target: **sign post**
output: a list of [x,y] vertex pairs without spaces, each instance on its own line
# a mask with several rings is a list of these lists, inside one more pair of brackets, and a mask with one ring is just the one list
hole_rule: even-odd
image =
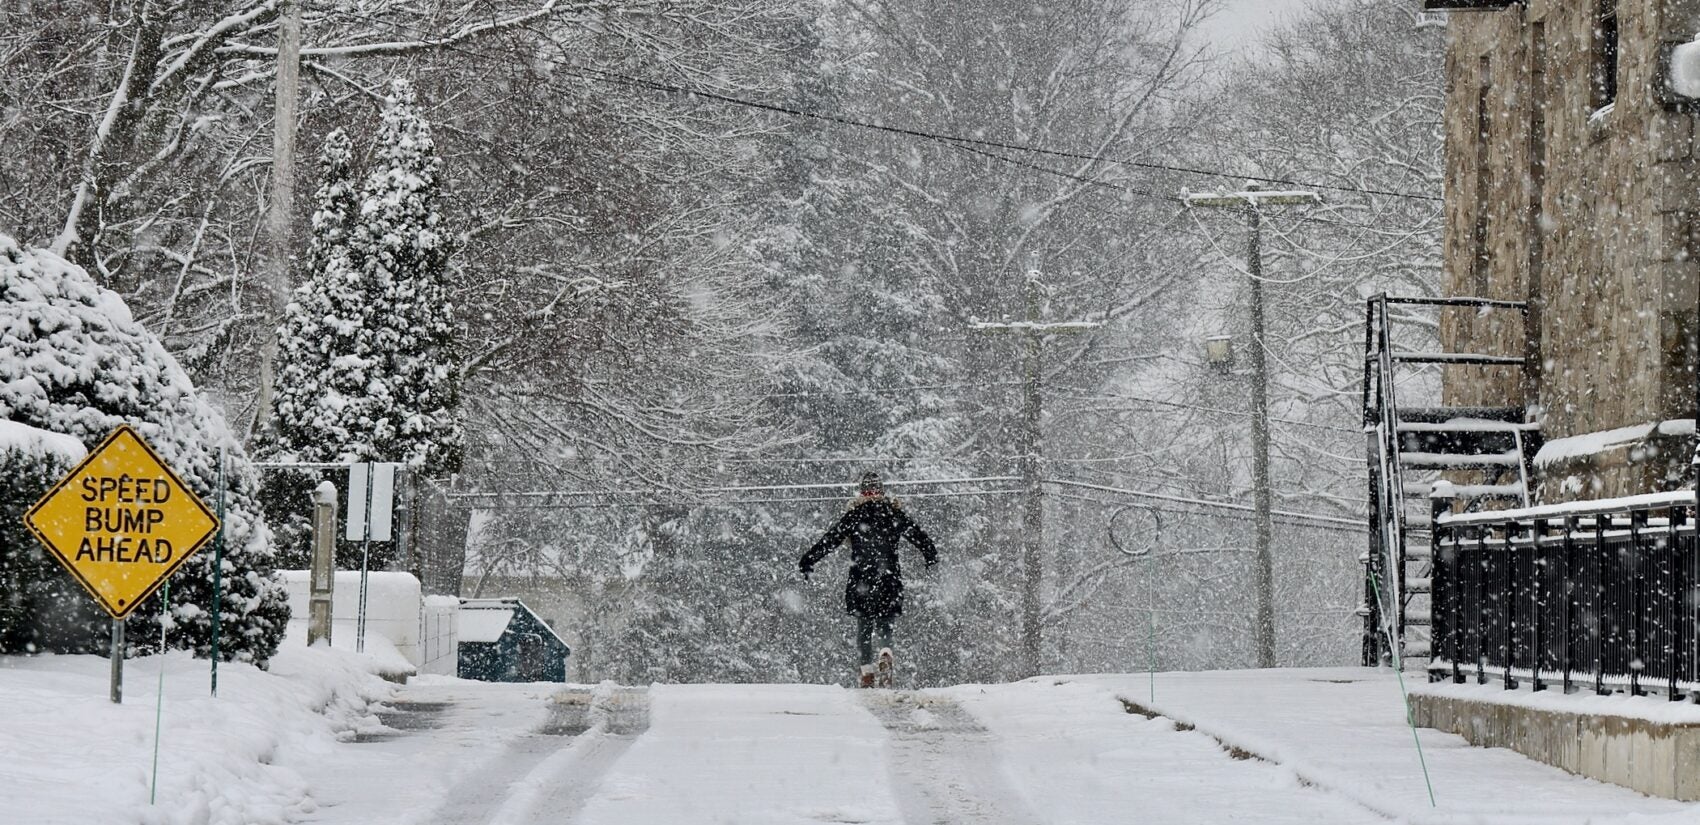
[[348,512],[345,535],[346,540],[362,542],[362,557],[356,635],[356,652],[363,652],[367,617],[369,558],[369,550],[371,541],[389,541],[392,537],[394,483],[398,463],[357,463],[350,465],[348,491]]
[[33,534],[112,617],[111,701],[121,703],[124,620],[138,605],[154,594],[189,557],[202,548],[218,529],[219,520],[130,426],[120,425],[30,509],[23,519]]

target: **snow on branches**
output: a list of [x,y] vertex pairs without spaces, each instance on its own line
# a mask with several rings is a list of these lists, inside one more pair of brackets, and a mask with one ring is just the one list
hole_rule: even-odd
[[453,310],[447,288],[449,246],[438,210],[438,161],[429,125],[419,113],[411,85],[396,79],[387,102],[370,169],[355,193],[352,146],[340,129],[327,138],[321,159],[323,179],[318,192],[306,278],[289,303],[279,334],[280,369],[274,420],[283,450],[303,459],[326,461],[402,461],[436,475],[455,471],[461,458],[462,432],[457,416],[458,376]]

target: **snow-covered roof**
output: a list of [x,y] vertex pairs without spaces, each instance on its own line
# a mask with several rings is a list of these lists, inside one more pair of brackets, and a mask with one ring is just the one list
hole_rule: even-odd
[[458,636],[460,642],[481,643],[495,643],[506,630],[515,613],[522,610],[534,617],[538,628],[552,637],[565,648],[570,649],[565,640],[517,597],[476,599],[468,598],[460,600]]
[[496,643],[509,626],[515,612],[514,608],[504,608],[487,606],[479,607],[469,607],[463,604],[459,614],[457,639],[463,643]]
[[10,420],[0,419],[0,452],[15,451],[42,457],[57,456],[72,464],[81,461],[86,455],[86,449],[80,440],[71,436],[34,427]]
[[1671,90],[1685,97],[1692,98],[1700,98],[1700,39],[1675,46],[1671,54],[1669,72],[1669,81]]

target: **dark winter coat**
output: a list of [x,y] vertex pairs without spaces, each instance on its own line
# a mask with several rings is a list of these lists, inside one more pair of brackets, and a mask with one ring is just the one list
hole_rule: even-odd
[[851,563],[846,590],[846,611],[861,617],[890,618],[902,614],[903,586],[897,550],[900,539],[906,539],[918,549],[929,567],[938,561],[935,543],[902,509],[900,503],[882,496],[860,497],[826,534],[808,550],[800,560],[799,569],[805,576],[834,549],[847,540],[851,546]]

